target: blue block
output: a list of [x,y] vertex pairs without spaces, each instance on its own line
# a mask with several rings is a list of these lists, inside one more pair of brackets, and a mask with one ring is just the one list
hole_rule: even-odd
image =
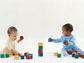
[[21,56],[21,59],[24,59],[24,56]]
[[38,53],[38,56],[42,57],[43,55],[43,53]]
[[27,56],[30,55],[32,60],[33,58],[33,54],[27,54]]
[[77,55],[75,55],[76,60],[78,58],[80,57]]
[[75,57],[75,54],[72,54],[72,57]]

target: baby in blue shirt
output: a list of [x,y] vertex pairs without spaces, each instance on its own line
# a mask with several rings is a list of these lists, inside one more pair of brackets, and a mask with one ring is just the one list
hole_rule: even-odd
[[76,41],[75,37],[71,34],[73,30],[73,26],[69,23],[68,23],[64,25],[63,24],[62,31],[63,36],[60,37],[62,38],[54,39],[50,38],[49,37],[48,42],[61,43],[62,42],[63,43],[63,47],[61,51],[63,52],[61,53],[65,56],[67,56],[70,55],[66,52],[70,51],[74,51],[75,52],[76,51],[82,54],[84,54],[84,52],[76,46],[75,41],[76,43]]

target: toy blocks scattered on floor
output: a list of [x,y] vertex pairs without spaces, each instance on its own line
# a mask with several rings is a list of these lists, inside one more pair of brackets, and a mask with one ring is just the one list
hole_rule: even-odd
[[43,56],[43,44],[44,43],[40,42],[38,44],[38,56],[41,57]]
[[54,56],[57,56],[57,58],[61,58],[61,53],[60,55],[57,51],[56,53],[55,51]]
[[[84,55],[83,55],[76,51],[75,52],[73,50],[72,54],[72,57],[76,58],[77,60],[79,57],[84,58]],[[68,51],[67,53],[69,54]],[[71,54],[71,53],[70,52],[70,54]]]
[[10,55],[8,54],[0,54],[0,58],[9,58]]
[[28,59],[26,60],[33,59],[33,54],[28,53],[30,52],[25,52],[24,55],[19,56],[15,55],[14,58],[14,59],[18,60],[16,59],[26,59],[24,58]]

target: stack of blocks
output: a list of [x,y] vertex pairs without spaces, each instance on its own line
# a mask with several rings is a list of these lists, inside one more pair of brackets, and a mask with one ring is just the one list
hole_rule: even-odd
[[9,58],[9,54],[0,54],[0,58]]
[[41,57],[43,56],[43,44],[44,43],[40,42],[38,44],[38,56]]
[[16,59],[21,59],[25,59],[26,56],[26,59],[30,60],[28,59],[33,59],[33,54],[29,54],[29,52],[25,52],[24,55],[21,55],[20,58],[18,57],[20,56],[16,55],[15,54],[14,59],[18,60]]
[[57,58],[61,58],[61,53],[60,55],[57,51],[56,53],[55,51],[54,56],[57,56]]

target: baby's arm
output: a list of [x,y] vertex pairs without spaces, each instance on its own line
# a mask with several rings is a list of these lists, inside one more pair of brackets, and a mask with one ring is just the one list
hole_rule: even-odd
[[62,42],[62,36],[61,38],[55,39],[50,38],[49,37],[48,42],[60,43]]

